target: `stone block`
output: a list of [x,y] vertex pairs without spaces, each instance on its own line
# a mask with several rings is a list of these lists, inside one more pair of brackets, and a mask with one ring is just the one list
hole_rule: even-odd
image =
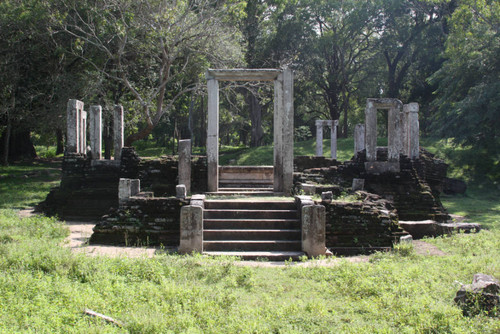
[[498,294],[500,290],[500,284],[498,280],[492,276],[478,273],[480,274],[474,274],[472,284],[468,285],[463,285],[457,293],[454,300],[457,305],[461,307],[465,316],[475,316],[479,314],[485,314],[491,316],[496,316],[499,314],[500,298]]
[[332,201],[333,199],[333,195],[332,191],[328,191],[326,192],[322,192],[321,194],[321,198],[322,202],[326,202],[328,203]]
[[186,198],[187,194],[185,185],[181,184],[176,186],[176,197],[179,198]]
[[352,191],[364,190],[364,179],[354,178],[353,177],[352,187]]
[[322,205],[307,205],[302,207],[302,250],[310,257],[314,257],[326,254],[325,237],[325,207]]
[[315,185],[303,183],[301,186],[302,186],[302,189],[305,195],[314,195],[316,192],[316,187]]
[[180,238],[179,253],[186,254],[196,252],[203,253],[203,209],[198,206],[185,206],[181,208],[180,229]]

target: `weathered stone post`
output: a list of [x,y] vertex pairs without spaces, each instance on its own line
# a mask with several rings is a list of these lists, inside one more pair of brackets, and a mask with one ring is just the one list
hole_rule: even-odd
[[102,159],[102,107],[98,105],[90,106],[90,142],[92,159],[97,160]]
[[218,192],[218,172],[219,144],[218,140],[219,126],[219,87],[218,80],[209,77],[207,81],[208,99],[208,113],[207,144],[208,183],[208,192]]
[[80,126],[81,124],[80,133],[80,153],[82,153],[86,154],[87,152],[87,112],[82,110],[80,114],[81,115],[80,120]]
[[182,254],[188,254],[194,252],[203,253],[203,219],[204,195],[194,195],[189,206],[184,206],[181,208],[180,227],[180,243],[178,251]]
[[316,156],[323,156],[323,121],[319,120],[317,120],[315,121],[316,129]]
[[283,102],[283,73],[279,73],[274,83],[274,119],[273,121],[274,131],[274,180],[273,184],[274,192],[279,192],[283,191],[283,134],[282,136],[284,124],[282,120],[284,111]]
[[121,159],[121,150],[124,145],[124,123],[123,106],[119,105],[115,105],[114,112],[114,121],[113,125],[114,133],[114,158],[116,161]]
[[337,132],[338,120],[333,120],[332,119],[330,127],[331,135],[331,158],[336,160],[337,158]]
[[69,99],[67,106],[67,134],[66,153],[80,153],[80,115],[83,110],[84,106],[84,102],[74,99]]
[[357,154],[361,151],[365,149],[365,128],[364,124],[358,124],[355,126],[354,133],[354,155],[357,156]]
[[418,117],[419,107],[418,103],[413,103],[408,104],[406,109],[408,114],[408,130],[407,135],[408,139],[407,146],[408,157],[411,159],[419,159],[419,122]]
[[293,71],[289,68],[283,68],[283,98],[284,102],[283,123],[283,192],[286,194],[290,194],[293,187],[293,171],[294,169],[293,164],[294,156],[293,152],[294,148],[294,98],[293,100],[294,92],[294,76]]
[[310,196],[296,196],[295,200],[298,209],[301,214],[302,236],[302,251],[306,253],[308,256],[313,257],[322,255],[326,255],[327,251],[326,246],[326,229],[325,224],[326,210],[323,205],[315,205]]
[[399,157],[401,150],[402,145],[401,141],[402,137],[401,124],[401,112],[400,108],[391,107],[389,110],[388,119],[388,162],[395,162],[399,161]]
[[368,162],[376,161],[377,157],[377,150],[376,146],[377,138],[377,122],[376,118],[377,114],[377,109],[373,101],[371,101],[368,98],[365,111],[365,138],[366,158]]
[[185,140],[179,140],[179,152],[178,173],[178,183],[185,185],[187,194],[191,194],[191,139]]

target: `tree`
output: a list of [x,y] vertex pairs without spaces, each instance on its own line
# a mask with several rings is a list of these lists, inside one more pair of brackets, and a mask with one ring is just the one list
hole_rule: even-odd
[[311,1],[309,9],[317,35],[311,41],[309,52],[304,59],[306,76],[317,85],[328,108],[329,117],[334,120],[338,120],[343,114],[343,135],[347,137],[348,117],[348,111],[351,106],[351,99],[364,78],[364,70],[369,63],[368,61],[373,54],[376,12],[373,2],[369,1],[360,2],[356,1]]
[[408,75],[422,67],[422,63],[433,58],[429,57],[435,50],[440,50],[444,42],[444,34],[441,27],[442,21],[450,12],[453,8],[453,2],[442,0],[386,0],[379,3],[382,9],[379,18],[380,42],[379,49],[386,65],[386,85],[383,96],[393,98],[401,98],[401,90],[408,81]]
[[500,156],[498,148],[499,143],[500,113],[500,44],[500,3],[496,1],[485,1],[461,0],[450,21],[450,33],[446,43],[446,49],[445,54],[446,60],[440,70],[431,77],[430,81],[438,84],[434,103],[437,108],[433,124],[433,131],[445,137],[453,136],[457,143],[474,145],[478,150],[485,150],[484,160],[476,163],[494,167],[484,172],[497,181],[500,176],[500,169],[498,163]]
[[232,15],[237,15],[241,3],[237,1],[184,0],[108,0],[94,4],[77,1],[69,5],[69,14],[63,22],[63,31],[74,37],[73,52],[90,64],[106,79],[122,84],[133,101],[132,105],[142,121],[139,129],[126,138],[125,145],[129,145],[135,141],[146,137],[160,121],[162,117],[173,109],[177,100],[185,94],[198,88],[200,75],[209,64],[220,66],[239,60],[240,52],[236,42],[237,35],[229,31],[229,23]]

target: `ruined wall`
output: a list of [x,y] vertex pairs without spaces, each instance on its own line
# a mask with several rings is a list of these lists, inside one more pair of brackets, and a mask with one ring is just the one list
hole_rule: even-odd
[[398,225],[398,217],[397,212],[392,203],[376,195],[363,192],[357,192],[358,200],[346,201],[334,201],[330,203],[322,202],[326,209],[326,245],[334,254],[345,255],[357,254],[390,249],[394,242],[398,241],[400,236],[406,234]]
[[[61,185],[51,190],[44,202],[40,203],[37,207],[39,211],[51,216],[58,215],[61,219],[72,220],[94,220],[98,219],[112,208],[118,208],[118,186],[119,178],[141,179],[141,189],[145,191],[153,191],[156,197],[175,195],[175,187],[178,182],[178,156],[168,156],[157,159],[141,159],[132,147],[127,147],[122,149],[121,162],[110,160],[91,160],[86,155],[77,153],[66,153],[63,159]],[[207,188],[207,166],[205,157],[192,157],[192,193],[198,193],[205,192]]]
[[90,244],[127,245],[132,246],[153,245],[169,247],[176,247],[179,245],[180,231],[180,210],[182,206],[187,205],[189,201],[173,197],[161,198],[151,198],[131,197],[129,201],[118,209],[113,209],[98,222],[94,228],[94,232],[90,239]]
[[103,161],[105,160],[94,161],[87,159],[84,154],[74,153],[69,153],[64,156],[62,164],[62,175],[60,187],[53,188],[47,196],[46,200],[37,206],[37,210],[51,216],[57,215],[59,218],[69,220],[91,220],[104,214],[112,207],[117,207],[118,203],[118,195],[117,191],[120,174],[119,165],[111,161]]
[[[401,220],[425,220],[429,219],[443,222],[448,219],[447,213],[440,201],[439,196],[448,166],[428,152],[421,148],[420,159],[412,160],[402,155],[400,159],[400,172],[373,174],[366,173],[364,164],[366,160],[364,151],[359,152],[356,158],[337,166],[305,169],[295,176],[297,189],[301,187],[301,183],[311,183],[330,184],[340,186],[343,191],[350,191],[354,177],[364,179],[364,190],[379,195],[393,203]],[[377,161],[387,161],[387,149],[377,149]]]

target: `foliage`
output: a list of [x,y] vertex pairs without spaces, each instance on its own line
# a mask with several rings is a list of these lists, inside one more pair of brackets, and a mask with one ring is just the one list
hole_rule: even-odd
[[[498,55],[500,51],[500,4],[495,1],[474,1],[462,0],[450,20],[450,33],[446,43],[446,60],[443,65],[431,78],[431,82],[437,82],[438,86],[435,105],[438,109],[433,122],[432,128],[443,137],[447,137],[452,133],[457,143],[471,145],[476,149],[485,150],[490,159],[498,165],[500,154],[498,148],[499,138],[497,129],[500,125],[500,64]],[[492,176],[494,180],[498,180],[500,173],[497,166],[496,171]]]

